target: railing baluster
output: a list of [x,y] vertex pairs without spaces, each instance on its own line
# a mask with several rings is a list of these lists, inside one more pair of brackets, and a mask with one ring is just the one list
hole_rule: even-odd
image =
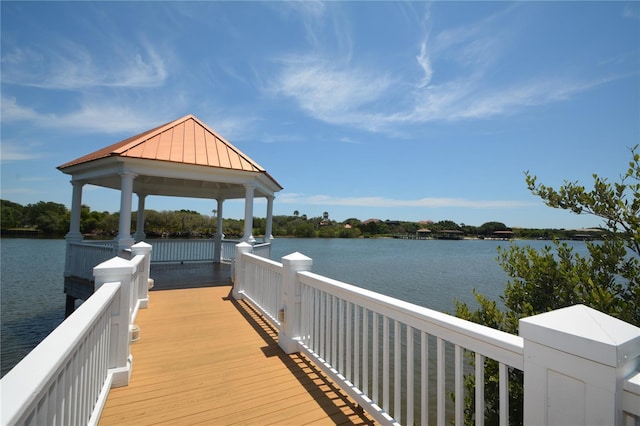
[[331,352],[330,365],[337,365],[337,317],[338,305],[339,301],[337,297],[332,295],[331,298],[332,302],[331,321]]
[[437,426],[445,426],[445,350],[445,343],[442,338],[438,337],[437,340],[437,401]]
[[462,347],[458,345],[455,345],[455,362],[454,366],[455,370],[454,374],[455,382],[455,424],[460,425],[464,423],[464,381],[463,362],[464,352]]
[[354,383],[357,388],[360,388],[361,384],[360,361],[361,330],[360,325],[361,320],[360,315],[361,308],[357,305],[354,305],[354,330],[353,334],[354,342],[354,352],[353,356],[354,364]]
[[415,367],[414,360],[414,328],[408,325],[406,327],[407,344],[406,363],[407,367],[406,376],[406,390],[407,394],[406,398],[407,402],[406,413],[406,424],[413,425],[414,421],[414,371]]
[[322,294],[320,290],[314,289],[314,334],[313,343],[314,345],[313,350],[318,354],[320,354],[320,332],[321,312],[320,310]]
[[399,320],[394,320],[394,405],[393,416],[398,422],[402,423],[401,404],[401,365],[402,361],[401,346],[401,324]]
[[368,328],[369,320],[369,311],[363,307],[362,310],[362,386],[364,394],[368,395],[369,393],[369,326]]
[[322,358],[326,360],[326,344],[325,340],[326,336],[327,316],[326,317],[327,307],[327,297],[328,297],[326,293],[322,292],[321,299],[321,308],[320,313],[321,311],[320,332],[320,347],[319,353]]
[[428,425],[429,415],[429,371],[428,373],[429,365],[429,352],[428,337],[427,332],[421,331],[421,347],[420,345],[421,353],[421,390],[420,394],[421,398],[421,425]]
[[352,303],[345,301],[346,305],[346,349],[345,353],[346,363],[346,376],[350,381],[354,382],[352,375],[352,329],[353,325],[352,316]]
[[346,358],[345,349],[345,320],[344,316],[345,312],[345,303],[342,299],[338,298],[338,349],[337,347],[338,354],[338,358],[334,364],[337,365],[340,372],[345,372],[345,356]]
[[484,369],[485,357],[477,352],[475,355],[475,422],[476,426],[483,426],[485,417],[484,412],[485,407],[484,390]]
[[390,411],[389,390],[390,386],[389,379],[389,318],[385,315],[383,318],[383,334],[382,351],[383,359],[382,363],[383,371],[383,408],[388,414]]
[[509,383],[508,366],[500,361],[499,366],[499,400],[500,426],[507,426],[509,423]]
[[379,361],[379,325],[378,314],[372,311],[372,326],[373,330],[372,339],[372,363],[371,370],[372,372],[373,400],[375,403],[379,403]]

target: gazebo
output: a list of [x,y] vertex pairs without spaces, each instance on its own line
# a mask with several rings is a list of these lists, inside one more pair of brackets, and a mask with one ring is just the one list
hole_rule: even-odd
[[[219,263],[223,236],[222,232],[223,202],[230,199],[245,199],[243,242],[255,243],[253,232],[254,197],[265,197],[267,202],[265,239],[272,238],[272,217],[274,194],[283,188],[265,169],[193,115],[188,115],[167,123],[61,165],[57,168],[62,172],[71,175],[73,190],[70,228],[67,236],[67,266],[70,260],[69,244],[84,240],[80,228],[83,186],[88,184],[120,190],[119,230],[114,242],[114,248],[118,254],[145,238],[144,225],[145,199],[150,196],[173,196],[216,200],[217,220],[217,231],[215,236],[214,261]],[[138,201],[135,234],[131,235],[132,199],[135,192]],[[65,276],[70,274],[65,266]]]

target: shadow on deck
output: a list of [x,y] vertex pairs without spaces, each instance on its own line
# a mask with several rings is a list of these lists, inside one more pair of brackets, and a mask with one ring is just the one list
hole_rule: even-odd
[[231,285],[231,265],[227,263],[199,262],[182,264],[174,263],[152,263],[150,269],[150,277],[154,279],[154,287],[151,291],[163,290],[227,286]]
[[126,387],[111,389],[99,425],[211,424],[220,425],[292,425],[315,424],[373,425],[373,420],[309,360],[299,354],[285,354],[278,345],[277,330],[246,302],[231,298],[230,265],[202,264],[153,264],[150,271],[155,282],[148,309],[141,310],[136,321],[140,328],[140,340],[132,345],[133,367],[130,385]]

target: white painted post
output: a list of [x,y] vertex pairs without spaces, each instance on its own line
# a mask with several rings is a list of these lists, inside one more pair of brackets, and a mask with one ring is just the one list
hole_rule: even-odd
[[245,184],[245,206],[244,229],[244,234],[242,240],[249,243],[254,243],[255,239],[252,234],[253,230],[253,208],[254,198],[255,186],[250,184]]
[[223,228],[223,204],[224,200],[220,197],[217,201],[217,226],[216,233],[214,237],[214,263],[221,263],[222,245],[222,240],[224,239]]
[[146,195],[138,193],[138,205],[136,217],[136,231],[134,235],[134,239],[139,242],[144,240],[147,237],[144,231],[145,215],[145,203]]
[[622,391],[625,380],[640,364],[640,328],[634,326],[583,305],[569,307],[519,320],[520,335],[524,340],[524,425],[623,425]]
[[278,341],[279,346],[288,354],[298,352],[298,341],[300,337],[301,323],[301,294],[300,287],[297,282],[296,275],[297,271],[310,271],[313,262],[312,259],[298,252],[296,252],[282,258],[283,269],[282,284],[282,297],[281,301],[284,312],[284,319],[279,330]]
[[78,241],[83,239],[80,227],[81,223],[82,195],[84,183],[82,182],[72,180],[71,183],[73,188],[72,199],[72,204],[69,231],[64,238],[68,241]]
[[132,200],[133,186],[133,181],[137,175],[129,172],[124,172],[120,174],[121,178],[121,198],[119,224],[119,231],[116,237],[116,245],[117,253],[130,248],[134,241],[130,231],[131,227]]
[[246,263],[243,254],[246,253],[251,253],[253,246],[245,242],[242,242],[236,245],[236,253],[234,263],[234,281],[233,286],[232,295],[234,299],[239,300],[244,298],[244,294],[243,292],[245,276],[244,272]]
[[141,284],[138,289],[137,297],[140,302],[139,307],[143,309],[148,307],[149,299],[148,291],[149,289],[150,267],[150,262],[152,247],[150,244],[144,242],[140,242],[135,244],[131,247],[132,253],[134,257],[138,255],[144,255],[145,259],[143,265]]
[[119,257],[115,257],[100,264],[93,269],[96,290],[102,285],[109,282],[120,282],[121,286],[111,312],[111,329],[109,347],[109,360],[108,365],[109,371],[113,378],[112,387],[119,387],[128,385],[130,378],[132,366],[132,358],[130,354],[131,313],[132,309],[131,303],[132,279],[133,275],[136,271],[136,267],[128,261]]
[[275,198],[273,195],[269,195],[265,198],[267,198],[267,213],[265,231],[265,243],[268,240],[273,240],[274,238],[272,234],[273,211],[273,203]]

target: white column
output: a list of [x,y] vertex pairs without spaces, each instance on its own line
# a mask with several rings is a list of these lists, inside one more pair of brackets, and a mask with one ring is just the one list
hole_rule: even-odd
[[128,385],[131,377],[132,357],[130,353],[132,301],[132,276],[136,270],[135,266],[125,259],[118,257],[114,257],[100,264],[93,269],[96,290],[106,283],[114,283],[119,282],[121,286],[116,297],[112,311],[109,349],[108,358],[108,368],[113,377],[112,388]]
[[233,298],[237,300],[244,299],[245,275],[245,264],[244,253],[252,253],[253,246],[245,242],[242,242],[236,245],[236,250],[232,273],[233,279],[233,285],[232,294]]
[[131,247],[132,253],[134,256],[139,255],[144,255],[145,259],[142,268],[143,268],[142,272],[144,276],[141,280],[141,284],[138,289],[138,298],[140,302],[140,308],[143,309],[148,307],[149,300],[148,289],[149,291],[150,269],[150,262],[152,247],[150,244],[143,242],[138,242]]
[[221,198],[217,198],[217,228],[216,233],[214,239],[214,263],[221,263],[222,243],[223,238],[224,240],[223,227],[223,204],[224,200]]
[[254,199],[255,185],[245,184],[246,191],[245,196],[245,207],[244,230],[244,234],[242,240],[246,242],[253,243],[256,241],[252,234],[253,230],[253,201]]
[[278,344],[287,354],[299,352],[298,343],[300,337],[301,317],[301,292],[296,277],[297,271],[310,271],[313,262],[312,259],[298,252],[282,257],[283,272],[282,273],[282,300],[283,319],[278,336]]
[[116,240],[116,248],[118,252],[129,248],[134,244],[134,240],[130,233],[131,225],[132,204],[133,182],[136,175],[129,172],[124,172],[120,174],[121,178],[121,202],[120,207],[119,230]]
[[267,214],[265,232],[265,240],[273,240],[274,238],[272,234],[273,211],[273,203],[275,198],[272,194],[267,196]]
[[142,194],[137,194],[138,198],[138,205],[136,217],[136,231],[134,235],[135,241],[142,241],[147,237],[144,231],[145,215],[145,203],[146,195]]
[[628,376],[634,372],[640,362],[640,328],[634,326],[583,305],[576,305],[519,320],[519,334],[524,340],[524,425],[622,425],[624,421],[621,403],[624,383]]
[[72,180],[71,183],[73,187],[72,201],[70,223],[69,231],[65,238],[69,241],[74,240],[72,241],[82,240],[83,238],[80,228],[81,222],[82,198],[82,192],[84,183]]

